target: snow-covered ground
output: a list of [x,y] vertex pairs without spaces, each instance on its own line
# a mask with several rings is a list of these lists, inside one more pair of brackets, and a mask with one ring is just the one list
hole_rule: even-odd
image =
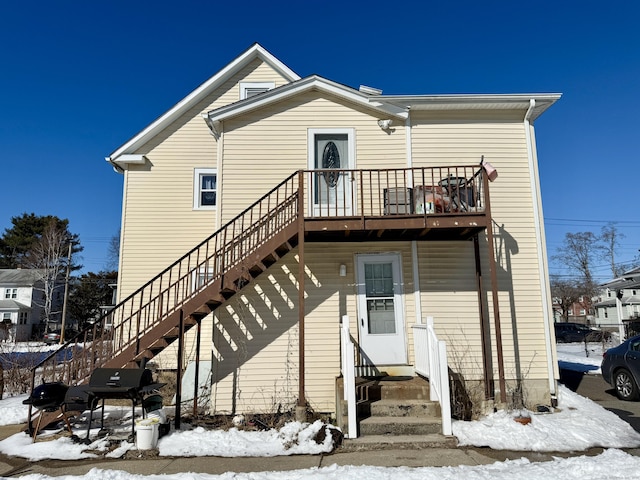
[[[626,454],[618,449],[640,447],[640,434],[620,418],[589,400],[562,386],[559,391],[559,404],[556,412],[543,414],[529,412],[498,412],[475,422],[454,422],[453,428],[460,445],[487,446],[496,449],[531,451],[580,451],[596,446],[610,449],[595,457],[581,456],[549,462],[532,463],[525,459],[474,467],[386,468],[362,466],[341,467],[335,466],[291,472],[268,472],[245,474],[230,473],[219,476],[200,474],[162,475],[162,480],[193,479],[337,479],[376,479],[399,478],[411,479],[489,478],[496,479],[520,477],[528,479],[597,479],[640,478],[640,458]],[[228,431],[197,428],[175,432],[160,439],[158,446],[160,456],[266,456],[321,453],[330,451],[332,447],[329,435],[320,444],[312,439],[323,426],[320,422],[305,425],[293,421],[278,431],[251,431],[233,428]],[[50,433],[50,440],[41,435],[37,443],[32,443],[26,434],[18,433],[0,442],[0,453],[32,459],[73,459],[90,457],[108,451],[108,439],[98,440],[87,446],[74,443],[67,437],[56,437]],[[584,371],[598,371],[603,352],[590,351],[588,356],[581,344],[558,345],[559,357],[563,365]],[[0,420],[5,424],[24,422],[27,408],[21,404],[25,396],[6,398],[0,402]],[[133,475],[123,472],[94,470],[81,477],[56,477],[89,480],[105,478],[116,480],[129,478],[146,480],[157,477]],[[107,456],[118,458],[136,446],[123,440],[117,449],[110,452]],[[522,425],[512,420],[517,413],[531,415],[530,425]],[[125,419],[128,409],[107,411],[107,417]],[[45,480],[49,477],[27,475],[21,478]]]

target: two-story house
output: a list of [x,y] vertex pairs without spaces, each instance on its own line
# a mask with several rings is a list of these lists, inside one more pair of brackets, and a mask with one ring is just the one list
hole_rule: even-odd
[[0,319],[2,323],[0,327],[0,341],[10,341],[23,342],[32,340],[34,335],[39,333],[38,327],[42,320],[43,291],[41,285],[41,277],[37,271],[25,269],[0,269]]
[[602,285],[602,290],[594,306],[596,313],[596,321],[600,325],[619,329],[621,339],[640,332],[640,267],[628,271],[619,277]]
[[480,393],[479,401],[506,405],[516,397],[528,405],[552,404],[556,394],[557,369],[534,123],[560,96],[556,94],[387,95],[372,87],[353,88],[317,75],[302,77],[256,43],[106,158],[124,180],[118,293],[120,302],[109,315],[111,352],[99,364],[119,368],[134,360],[153,358],[161,368],[182,368],[186,362],[211,362],[209,406],[212,413],[267,412],[296,407],[335,414],[340,408],[342,382],[353,359],[359,378],[420,378],[429,362],[427,340],[435,334],[446,347],[450,372]]

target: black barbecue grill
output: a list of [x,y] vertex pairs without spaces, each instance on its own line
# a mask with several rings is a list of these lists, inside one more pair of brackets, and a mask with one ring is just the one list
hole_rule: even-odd
[[[152,373],[149,369],[141,368],[98,368],[93,371],[88,384],[84,389],[88,397],[88,403],[95,407],[90,409],[90,416],[87,431],[87,440],[93,416],[93,411],[97,406],[97,402],[101,400],[102,406],[101,429],[104,429],[104,399],[129,399],[132,403],[132,435],[135,435],[135,407],[143,402],[145,395],[153,393],[166,384],[162,383],[153,383]],[[146,412],[143,408],[143,418]]]
[[68,386],[60,382],[52,382],[50,383],[44,383],[34,388],[29,397],[23,401],[23,404],[29,404],[40,412],[35,430],[31,430],[31,418],[29,418],[29,432],[32,431],[34,441],[40,428],[42,420],[44,417],[44,412],[55,412],[59,410],[64,419],[69,432],[71,432],[71,427],[67,416],[65,412],[64,401],[69,388]]

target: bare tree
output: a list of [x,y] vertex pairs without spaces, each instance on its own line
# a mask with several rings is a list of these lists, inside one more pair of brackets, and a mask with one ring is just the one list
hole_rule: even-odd
[[561,315],[565,322],[569,320],[569,312],[575,303],[577,303],[580,297],[584,296],[580,285],[574,280],[569,280],[563,279],[557,276],[550,277],[551,294],[555,302],[561,308]]
[[601,243],[601,252],[602,258],[608,262],[611,270],[611,274],[613,278],[620,276],[624,272],[625,268],[615,263],[615,253],[620,246],[620,242],[625,236],[623,233],[619,232],[614,223],[610,223],[603,227],[599,238]]
[[112,237],[109,242],[107,254],[106,270],[111,271],[118,271],[119,261],[120,237],[121,234],[120,229],[117,234]]
[[45,227],[42,234],[34,243],[25,256],[25,265],[36,272],[36,278],[41,281],[36,283],[34,290],[41,292],[41,297],[34,299],[34,303],[42,308],[45,325],[45,331],[49,331],[49,326],[61,312],[60,308],[64,287],[64,274],[67,268],[69,244],[74,239],[66,229],[61,228],[52,220]]
[[553,260],[558,262],[568,268],[572,274],[578,278],[582,291],[582,295],[594,296],[596,288],[592,274],[592,266],[594,262],[601,254],[601,247],[599,243],[599,238],[591,232],[579,232],[577,233],[566,233],[562,246],[557,249],[556,255],[552,256]]

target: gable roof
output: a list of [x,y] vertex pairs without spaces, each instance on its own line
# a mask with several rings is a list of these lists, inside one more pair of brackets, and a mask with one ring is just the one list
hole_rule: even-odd
[[611,289],[627,289],[640,288],[640,267],[638,267],[628,271],[624,273],[619,277],[609,281],[600,286]]
[[41,277],[36,270],[26,269],[0,269],[0,285],[21,286],[33,286]]
[[183,99],[139,133],[106,157],[106,161],[110,162],[117,168],[121,168],[123,163],[139,163],[143,160],[141,155],[135,155],[134,152],[178,118],[186,111],[221,85],[241,69],[257,58],[265,62],[290,81],[295,81],[301,79],[298,75],[256,42],[251,47],[193,91]]
[[216,123],[224,120],[262,107],[308,91],[319,91],[331,94],[370,109],[379,111],[381,115],[389,115],[400,118],[406,118],[408,113],[406,108],[388,104],[372,99],[371,95],[316,75],[312,75],[302,79],[267,91],[260,94],[216,109],[202,115],[215,133],[217,129]]

